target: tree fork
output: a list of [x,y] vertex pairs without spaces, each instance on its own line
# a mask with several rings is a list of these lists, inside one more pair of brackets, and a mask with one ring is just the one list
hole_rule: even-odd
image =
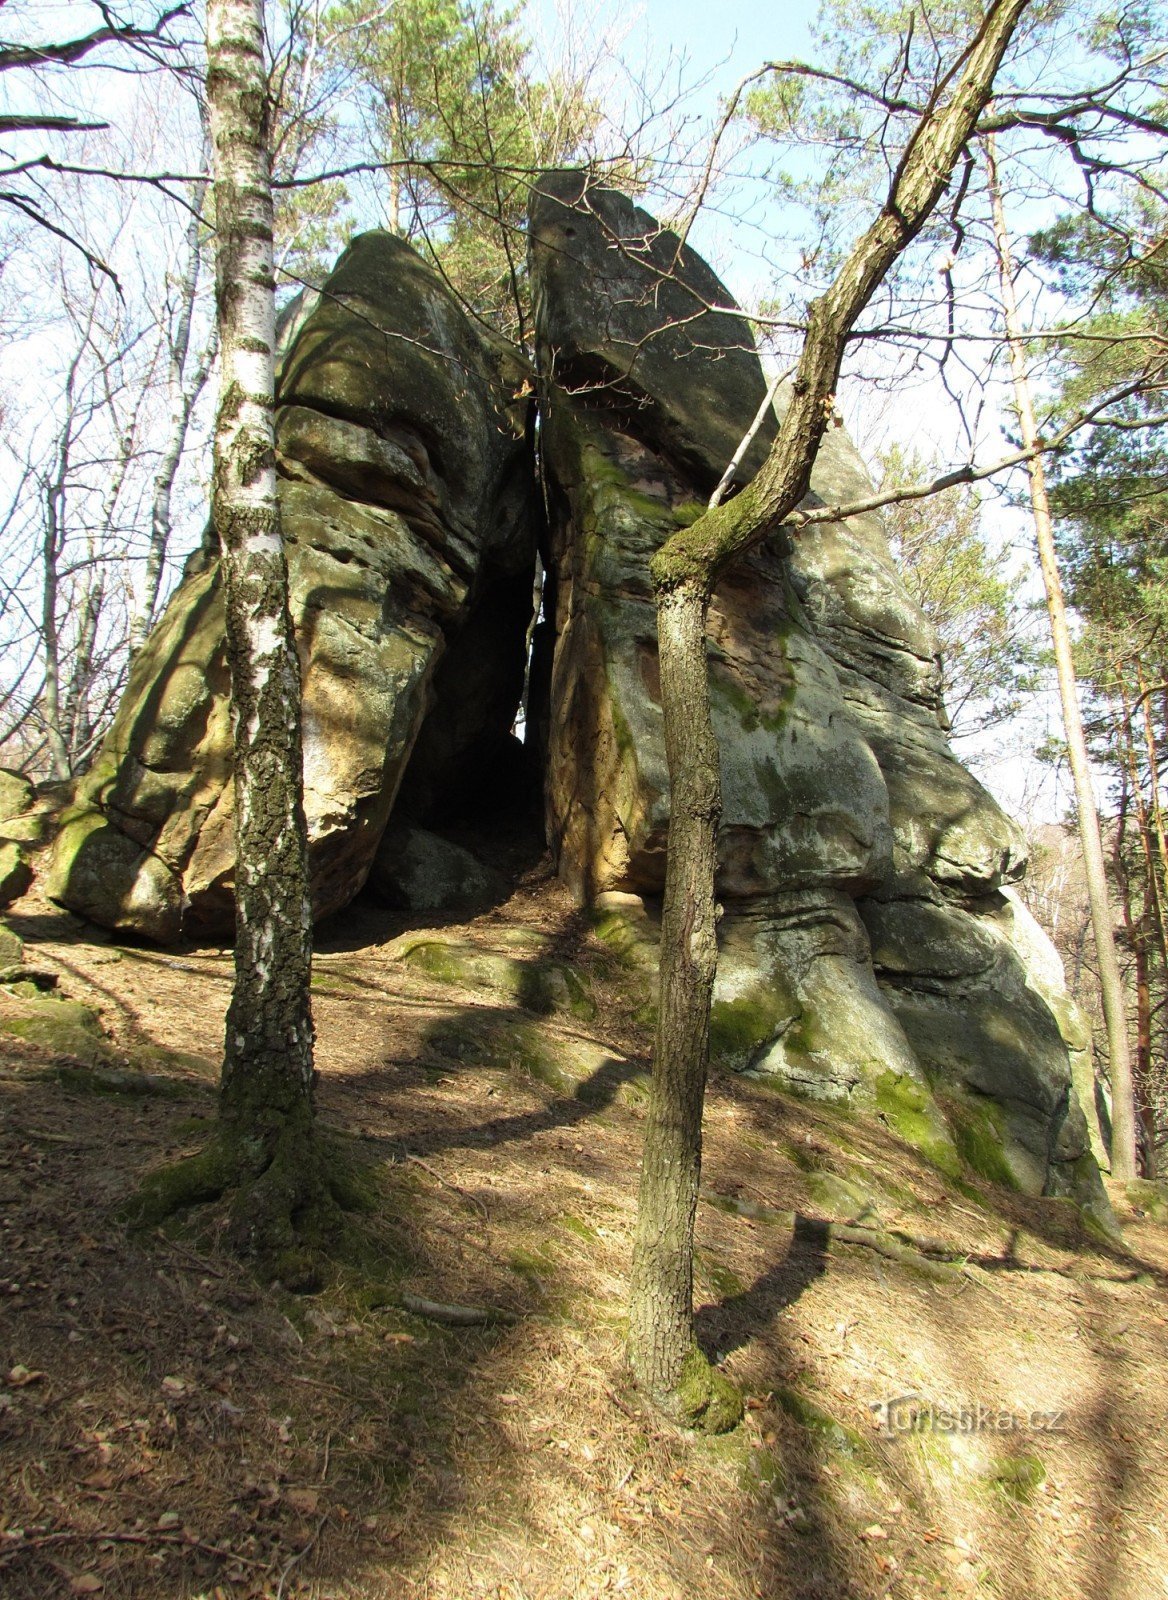
[[992,92],[993,80],[1028,0],[994,0],[962,57],[962,71],[949,100],[920,121],[905,149],[884,207],[852,250],[832,286],[809,307],[807,331],[784,421],[762,469],[738,497],[711,509],[665,542],[650,564],[657,597],[662,701],[671,797],[661,949],[659,1016],[643,1158],[631,1284],[628,1359],[635,1379],[652,1402],[673,1419],[712,1429],[735,1425],[742,1403],[729,1381],[712,1370],[694,1343],[692,1299],[693,1229],[701,1161],[701,1121],[708,1062],[709,1018],[716,959],[715,865],[720,802],[718,752],[712,722],[704,630],[708,600],[718,576],[780,524],[806,494],[818,446],[833,414],[835,389],[848,335],[877,285],[935,208]]

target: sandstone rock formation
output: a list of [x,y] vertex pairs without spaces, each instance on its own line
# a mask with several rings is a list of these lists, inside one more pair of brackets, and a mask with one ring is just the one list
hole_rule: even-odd
[[[315,910],[321,916],[347,903],[363,884],[416,744],[411,782],[421,792],[443,787],[483,739],[506,738],[522,684],[535,546],[523,429],[498,362],[441,281],[405,243],[387,234],[367,234],[350,245],[310,310],[298,317],[282,369],[277,420],[282,512],[304,686],[305,800]],[[135,663],[126,697],[55,845],[49,890],[58,900],[93,920],[160,939],[229,934],[233,924],[233,790],[222,610],[216,561],[200,553]]]
[[[1071,1056],[1086,1047],[1086,1031],[1065,994],[1052,992],[1042,937],[1007,890],[1025,869],[1022,837],[981,785],[956,761],[947,743],[933,632],[897,574],[878,515],[773,539],[721,581],[710,610],[710,671],[724,787],[718,887],[724,906],[713,1031],[715,1053],[737,1068],[770,1075],[804,1093],[871,1106],[944,1165],[958,1147],[978,1165],[1033,1191],[1099,1193],[1084,1118],[1071,1084]],[[531,208],[531,261],[542,377],[543,457],[550,488],[554,623],[547,785],[549,832],[563,874],[583,896],[628,889],[647,897],[645,937],[652,938],[652,898],[662,887],[668,801],[652,603],[645,570],[650,552],[703,506],[757,412],[766,387],[747,324],[704,263],[626,198],[559,173],[544,180]],[[863,496],[870,484],[844,432],[832,430],[819,454],[809,502],[830,504]]]
[[[373,870],[381,895],[424,916],[498,894],[474,862],[427,832],[459,793],[475,799],[508,772],[520,791],[534,760],[542,770],[549,839],[563,879],[602,911],[601,932],[649,976],[669,806],[648,557],[673,529],[699,514],[763,401],[767,387],[748,325],[708,266],[624,197],[557,173],[533,197],[530,238],[540,380],[538,446],[511,401],[525,386],[408,246],[384,234],[355,240],[318,298],[289,316],[278,420],[283,512],[305,689],[305,785],[317,914],[345,905]],[[1071,1074],[1089,1078],[1088,1032],[1063,990],[1056,957],[1009,888],[1025,869],[1021,835],[948,748],[933,632],[899,579],[877,515],[773,538],[723,579],[710,610],[710,672],[725,791],[718,888],[724,907],[712,1043],[721,1062],[805,1093],[871,1109],[945,1168],[971,1163],[1034,1192],[1068,1193],[1106,1210]],[[55,847],[50,892],[92,920],[166,941],[229,931],[233,874],[231,754],[217,569],[209,553],[198,556],[134,667],[125,701]],[[534,1014],[524,960],[502,951],[488,972],[476,950],[427,933],[402,958],[507,992]],[[841,429],[824,440],[810,498],[831,504],[866,492],[865,470]],[[522,690],[537,528],[547,585],[530,668],[525,752],[509,733]],[[768,417],[737,475],[741,483],[757,468],[778,423]],[[582,1003],[564,974],[547,1005]]]

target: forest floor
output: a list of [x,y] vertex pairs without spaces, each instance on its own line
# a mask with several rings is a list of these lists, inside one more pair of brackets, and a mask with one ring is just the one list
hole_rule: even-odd
[[[597,1004],[591,1022],[563,1009],[535,1019],[544,1045],[592,1068],[574,1078],[530,1071],[530,1015],[520,1004],[400,960],[400,919],[356,909],[322,928],[315,976],[321,1118],[371,1170],[382,1206],[361,1224],[367,1256],[311,1296],[259,1284],[218,1247],[215,1212],[168,1232],[129,1236],[117,1212],[146,1171],[200,1146],[214,1111],[213,1082],[232,965],[225,950],[167,952],[115,943],[30,895],[8,915],[31,964],[57,974],[60,993],[99,1009],[107,1059],[135,1069],[94,1074],[54,1048],[0,1036],[0,1591],[11,1600],[90,1594],[137,1600],[429,1597],[433,1600],[724,1600],[974,1596],[1019,1600],[1167,1600],[1168,1572],[1168,1229],[1123,1208],[1124,1249],[1083,1235],[1072,1206],[942,1177],[884,1127],[723,1075],[711,1083],[698,1231],[700,1336],[749,1397],[745,1424],[720,1440],[686,1436],[642,1412],[621,1375],[621,1343],[649,1042],[625,973],[541,864],[529,868],[509,902],[453,933],[488,952],[521,929],[529,949],[571,965]],[[512,1319],[460,1330],[405,1311],[401,1294],[510,1311]],[[917,1241],[904,1261],[831,1236],[830,1222],[855,1222]]]

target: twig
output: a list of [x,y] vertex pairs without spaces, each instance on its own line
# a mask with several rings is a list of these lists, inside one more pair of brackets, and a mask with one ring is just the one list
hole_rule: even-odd
[[405,1160],[418,1165],[442,1185],[461,1197],[478,1209],[484,1220],[490,1220],[486,1205],[478,1198],[446,1178],[424,1159],[408,1151],[403,1151]]
[[227,1275],[201,1258],[177,1241],[166,1236],[161,1229],[156,1229],[156,1236],[169,1248],[184,1257],[199,1270],[209,1275],[221,1279]]
[[146,1546],[160,1544],[179,1545],[258,1569],[265,1569],[271,1564],[246,1557],[230,1549],[187,1537],[183,1534],[171,1534],[161,1531],[138,1533],[99,1530],[92,1532],[77,1531],[60,1532],[10,1542],[9,1548],[0,1550],[0,1564],[11,1561],[23,1551],[69,1542],[83,1542],[106,1543]]
[[283,1569],[276,1592],[276,1600],[282,1600],[286,1581],[293,1568],[297,1564],[309,1554],[315,1545],[330,1514],[326,1511],[319,1521],[314,1532],[302,1549],[291,1558]]

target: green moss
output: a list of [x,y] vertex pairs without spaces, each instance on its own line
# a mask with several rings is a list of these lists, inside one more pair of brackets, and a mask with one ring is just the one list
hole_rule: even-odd
[[133,1227],[147,1228],[159,1225],[183,1210],[219,1199],[239,1174],[238,1160],[228,1143],[213,1136],[211,1142],[197,1154],[158,1168],[148,1174],[122,1212],[123,1219]]
[[1020,1455],[1008,1457],[996,1465],[990,1475],[991,1481],[996,1490],[1011,1500],[1022,1503],[1029,1503],[1047,1476],[1042,1458],[1035,1453],[1025,1453]]
[[945,1097],[944,1104],[956,1146],[961,1156],[973,1171],[995,1183],[1017,1190],[1018,1182],[1005,1154],[1004,1114],[996,1104],[986,1097],[967,1095]]
[[52,811],[44,810],[5,820],[0,826],[0,838],[34,850],[48,842],[53,836],[55,821]]
[[630,966],[638,965],[636,958],[642,942],[632,920],[621,911],[597,911],[594,916],[593,932],[621,962]]
[[[794,1016],[784,1034],[784,1042],[788,1055],[808,1060],[830,1047],[830,1041],[813,1009],[804,1007]],[[799,1093],[788,1085],[793,1093]]]
[[878,1112],[895,1134],[922,1154],[943,1173],[953,1176],[960,1172],[959,1145],[955,1145],[938,1106],[926,1086],[906,1076],[889,1070],[877,1077],[874,1089]]
[[32,983],[22,982],[13,985],[10,991],[15,998],[23,1002],[20,1010],[0,1016],[0,1031],[78,1060],[93,1068],[110,1060],[110,1049],[102,1033],[98,1017],[92,1009],[79,1002],[44,996]]
[[719,702],[734,717],[745,732],[753,732],[764,722],[756,702],[746,692],[738,681],[722,670],[712,669],[709,676],[711,697],[715,705]]
[[[647,1104],[651,1089],[651,1073],[642,1071],[635,1073],[620,1084],[616,1092],[615,1099],[623,1105],[630,1107],[639,1107]],[[578,1097],[587,1101],[586,1094]]]
[[536,1249],[517,1247],[508,1256],[508,1265],[527,1285],[530,1290],[542,1301],[546,1302],[558,1271],[557,1262],[546,1245]]
[[848,1221],[853,1221],[876,1212],[876,1204],[873,1195],[860,1185],[850,1182],[834,1173],[820,1170],[810,1172],[808,1180],[808,1191],[811,1198],[820,1209],[835,1217]]
[[759,987],[746,994],[727,1000],[715,1000],[711,1008],[710,1023],[710,1054],[713,1062],[736,1069],[748,1067],[760,1048],[774,1039],[783,1023],[790,1021],[790,1013],[777,992]]
[[781,1492],[785,1480],[781,1459],[775,1449],[765,1446],[761,1446],[751,1451],[739,1474],[740,1487],[749,1492],[773,1495]]
[[372,1210],[377,1200],[373,1175],[361,1171],[336,1139],[314,1130],[307,1106],[302,1113],[281,1118],[269,1127],[244,1128],[220,1120],[202,1151],[150,1173],[123,1209],[123,1218],[132,1228],[153,1228],[193,1208],[221,1200],[228,1201],[227,1240],[241,1255],[253,1260],[262,1277],[277,1279],[292,1292],[313,1292],[322,1285],[334,1258],[343,1253],[348,1232],[343,1213]]
[[192,1074],[210,1082],[218,1082],[220,1063],[197,1053],[173,1048],[147,1040],[135,1040],[127,1047],[127,1052],[135,1068],[147,1073]]
[[580,1218],[570,1215],[564,1215],[557,1219],[558,1225],[587,1243],[592,1244],[598,1242],[599,1236],[593,1228]]
[[592,1020],[596,1008],[585,976],[567,963],[523,959],[437,938],[413,943],[404,953],[405,962],[439,981],[467,988],[492,990],[539,1016],[564,1011],[582,1020]]
[[[736,722],[748,735],[760,727],[770,733],[779,734],[785,727],[795,695],[795,683],[793,673],[780,678],[781,692],[778,708],[768,710],[763,708],[728,667],[712,659],[709,676],[712,708],[716,714],[720,708],[728,720]],[[789,806],[791,797],[786,786],[786,779],[772,764],[768,763],[758,768],[759,779],[773,784],[770,798],[780,805]],[[787,648],[785,633],[778,630],[772,640],[775,653],[785,660]]]
[[741,1278],[731,1269],[719,1262],[703,1260],[702,1267],[705,1276],[716,1294],[723,1299],[729,1299],[744,1295],[746,1287]]
[[148,1096],[173,1100],[183,1099],[201,1093],[201,1086],[173,1080],[160,1075],[118,1068],[104,1068],[100,1066],[74,1066],[63,1064],[57,1070],[58,1081],[71,1092],[112,1096],[143,1097]]
[[1142,1211],[1152,1220],[1158,1222],[1168,1222],[1168,1184],[1144,1179],[1137,1179],[1127,1184],[1125,1192],[1127,1199],[1132,1206]]
[[668,1398],[667,1411],[679,1424],[710,1434],[722,1434],[736,1427],[743,1417],[744,1405],[741,1393],[727,1377],[712,1367],[704,1355],[695,1347],[687,1356],[676,1393]]

